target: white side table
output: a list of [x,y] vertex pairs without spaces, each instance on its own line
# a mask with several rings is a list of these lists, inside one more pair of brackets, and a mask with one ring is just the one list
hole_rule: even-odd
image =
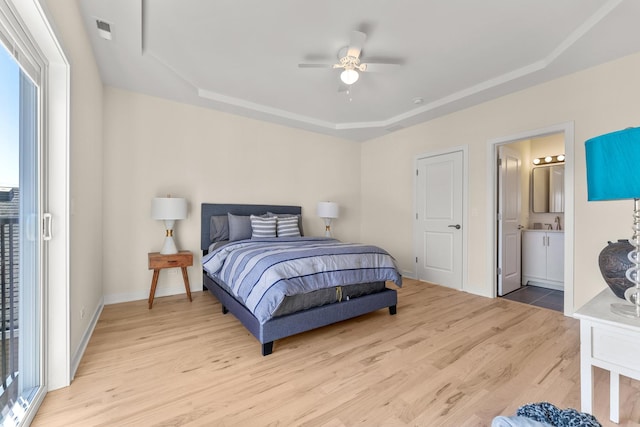
[[575,316],[580,319],[581,407],[582,412],[592,413],[593,399],[593,366],[608,370],[610,374],[610,420],[619,423],[619,376],[623,375],[640,381],[640,319],[627,318],[611,312],[610,304],[623,302],[608,288],[600,293],[576,312]]

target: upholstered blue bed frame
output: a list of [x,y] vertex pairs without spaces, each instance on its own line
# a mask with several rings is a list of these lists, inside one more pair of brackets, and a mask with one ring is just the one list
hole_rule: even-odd
[[[384,308],[388,308],[391,315],[396,314],[397,294],[394,289],[386,289],[381,292],[326,305],[271,319],[262,325],[245,306],[231,295],[203,270],[203,290],[207,290],[220,301],[223,313],[231,312],[262,345],[262,356],[272,354],[274,341],[286,337],[375,311]],[[252,205],[240,204],[214,204],[202,203],[201,208],[201,249],[206,255],[210,244],[210,217],[216,215],[225,215],[229,213],[237,215],[259,215],[269,212],[280,214],[301,214],[301,207],[297,206]]]

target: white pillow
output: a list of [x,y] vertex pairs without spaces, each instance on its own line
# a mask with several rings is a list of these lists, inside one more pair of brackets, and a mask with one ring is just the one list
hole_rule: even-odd
[[276,218],[274,217],[264,218],[259,216],[251,215],[250,218],[252,230],[251,238],[263,238],[276,237]]
[[300,237],[301,235],[298,225],[298,218],[294,216],[283,218],[277,217],[277,237]]

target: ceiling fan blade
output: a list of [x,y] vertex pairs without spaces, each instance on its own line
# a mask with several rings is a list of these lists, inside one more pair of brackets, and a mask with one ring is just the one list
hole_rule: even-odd
[[347,51],[347,55],[352,57],[359,58],[362,48],[367,37],[365,33],[358,31],[352,31],[349,46]]
[[404,59],[399,58],[395,57],[377,56],[371,56],[367,55],[367,57],[360,60],[364,63],[375,64],[385,64],[404,65],[405,63]]
[[300,68],[333,68],[333,64],[308,64],[302,63],[297,65]]
[[366,68],[362,71],[371,72],[385,72],[394,70],[400,67],[400,64],[386,63],[371,63],[367,62],[360,65]]

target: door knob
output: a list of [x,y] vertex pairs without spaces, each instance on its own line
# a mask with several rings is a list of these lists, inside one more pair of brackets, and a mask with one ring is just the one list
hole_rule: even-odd
[[454,224],[456,225],[448,225],[448,227],[458,229],[458,230],[462,227],[458,224]]

